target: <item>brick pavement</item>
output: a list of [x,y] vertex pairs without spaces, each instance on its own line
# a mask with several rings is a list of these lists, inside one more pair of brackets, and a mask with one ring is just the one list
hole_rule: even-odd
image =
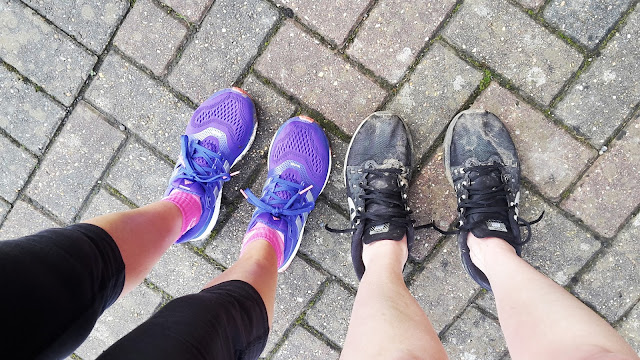
[[[594,0],[476,0],[401,2],[393,0],[324,1],[272,0],[158,0],[79,2],[75,1],[1,0],[0,5],[0,181],[0,240],[21,236],[48,227],[67,225],[99,214],[139,207],[160,197],[178,152],[177,140],[195,107],[216,89],[233,85],[245,87],[257,103],[260,121],[257,142],[238,168],[243,172],[226,185],[220,220],[211,237],[198,243],[171,247],[143,284],[104,314],[87,340],[71,358],[91,359],[174,297],[194,291],[234,262],[251,209],[236,191],[247,186],[258,190],[264,180],[268,142],[280,124],[294,114],[310,114],[322,124],[331,138],[335,164],[329,185],[311,216],[297,260],[279,279],[274,327],[263,357],[281,359],[337,358],[345,337],[349,314],[358,284],[350,264],[348,236],[325,233],[323,224],[347,225],[341,170],[349,137],[366,114],[378,109],[393,110],[408,119],[416,144],[416,173],[410,200],[419,222],[433,220],[445,227],[454,221],[455,201],[442,173],[442,142],[444,130],[455,112],[471,107],[490,109],[506,121],[521,154],[524,180],[523,215],[531,217],[545,209],[547,217],[533,228],[532,243],[524,247],[524,258],[578,297],[616,327],[640,352],[640,247],[640,196],[636,190],[640,173],[640,10],[637,0],[616,1]],[[481,290],[462,270],[454,239],[420,231],[405,274],[408,286],[428,314],[453,359],[509,359],[499,328],[492,295]]]

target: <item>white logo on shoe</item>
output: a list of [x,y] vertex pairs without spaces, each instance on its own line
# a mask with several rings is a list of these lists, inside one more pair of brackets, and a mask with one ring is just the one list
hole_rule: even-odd
[[502,222],[495,220],[489,220],[486,222],[488,230],[493,231],[508,232],[506,225]]
[[389,223],[384,223],[386,224],[378,225],[374,226],[370,228],[369,235],[384,233],[389,231],[390,225]]

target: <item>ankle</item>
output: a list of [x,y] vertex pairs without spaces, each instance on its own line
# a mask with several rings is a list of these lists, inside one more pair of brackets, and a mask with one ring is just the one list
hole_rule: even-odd
[[362,259],[366,269],[378,268],[391,269],[398,269],[401,274],[408,257],[407,239],[405,234],[402,240],[381,240],[368,244],[363,244]]
[[518,257],[514,248],[503,239],[494,237],[478,238],[470,232],[467,238],[467,244],[469,247],[471,259],[475,266],[479,268],[485,275],[489,276],[488,273],[492,271],[492,265],[498,264],[506,258],[514,256]]

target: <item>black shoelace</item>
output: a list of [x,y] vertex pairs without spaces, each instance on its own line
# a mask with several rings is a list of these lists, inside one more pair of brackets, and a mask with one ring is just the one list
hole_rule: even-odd
[[[400,226],[407,227],[415,222],[408,217],[413,213],[405,207],[405,200],[402,195],[400,186],[394,188],[380,189],[375,188],[363,182],[358,183],[365,193],[359,196],[364,200],[364,208],[371,209],[373,205],[382,205],[372,210],[356,209],[356,215],[353,222],[358,226],[364,225],[373,226],[389,223]],[[401,174],[402,169],[386,169],[382,170],[374,169],[363,169],[362,172],[367,173],[366,177],[373,175],[382,177],[385,176],[392,176],[396,177]],[[356,228],[339,229],[334,229],[325,224],[325,229],[330,232],[335,233],[352,233],[356,231]],[[433,227],[433,224],[427,224],[413,228],[418,229]]]
[[[473,178],[469,177],[469,183],[463,183],[462,186],[468,191],[468,196],[460,200],[458,206],[458,211],[462,213],[465,220],[470,218],[473,214],[493,214],[500,218],[509,219],[509,211],[516,208],[516,204],[509,204],[508,197],[507,184],[490,188],[483,186],[478,186],[475,181],[483,176],[497,175],[498,178],[502,179],[500,168],[501,164],[494,164],[488,165],[465,168],[465,172],[474,174]],[[538,223],[544,215],[544,210],[537,219],[530,221],[517,217],[516,222],[518,226],[527,228],[527,235],[525,240],[515,243],[515,245],[521,245],[527,243],[531,237],[531,225]],[[463,221],[458,223],[457,230],[451,231],[445,231],[439,228],[432,223],[434,229],[444,235],[451,235],[459,233],[461,231],[469,231],[478,225],[474,222]]]

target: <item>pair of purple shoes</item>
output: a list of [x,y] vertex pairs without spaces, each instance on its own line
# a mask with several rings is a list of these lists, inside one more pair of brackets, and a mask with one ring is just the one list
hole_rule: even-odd
[[[257,133],[257,117],[254,104],[246,92],[238,88],[229,88],[217,92],[198,107],[181,138],[181,153],[164,196],[177,189],[200,197],[202,213],[198,222],[178,239],[177,243],[204,239],[209,236],[218,219],[223,184],[231,178],[230,170],[248,151]],[[315,206],[315,202],[327,183],[331,166],[331,153],[328,140],[321,127],[309,117],[299,116],[288,120],[279,128],[271,142],[268,158],[268,177],[259,198],[248,189],[242,192],[249,202],[256,207],[247,231],[259,224],[263,224],[284,234],[284,253],[279,255],[278,271],[283,271],[289,266],[298,250],[308,215]]]

